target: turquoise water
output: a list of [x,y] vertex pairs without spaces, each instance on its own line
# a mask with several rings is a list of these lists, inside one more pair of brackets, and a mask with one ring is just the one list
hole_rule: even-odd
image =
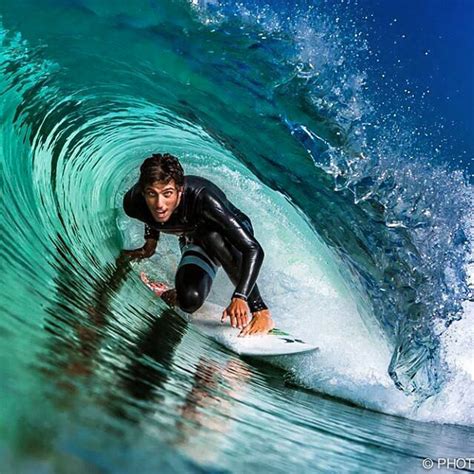
[[[376,68],[365,33],[349,15],[351,4],[301,6],[290,16],[268,5],[205,2],[107,2],[81,1],[2,2],[0,17],[1,144],[2,231],[1,340],[1,451],[4,466],[11,472],[135,472],[251,472],[266,468],[273,472],[312,471],[422,472],[422,458],[472,457],[473,411],[472,326],[469,321],[469,271],[472,188],[464,170],[435,155],[437,126],[426,135],[404,100],[391,96],[392,113],[386,114],[383,84],[372,81]],[[137,276],[142,270],[171,283],[178,256],[177,241],[165,235],[155,258],[123,267],[115,263],[120,249],[142,245],[143,226],[126,218],[121,208],[121,196],[136,179],[139,164],[150,152],[165,151],[179,155],[187,172],[212,178],[251,218],[266,255],[259,283],[278,325],[320,346],[318,354],[260,362],[235,357],[181,322],[145,289]],[[233,289],[221,274],[212,291],[210,301],[224,306]]]

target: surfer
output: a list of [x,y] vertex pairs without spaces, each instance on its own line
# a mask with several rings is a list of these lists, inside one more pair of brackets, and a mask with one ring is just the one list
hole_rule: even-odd
[[[125,194],[123,204],[126,214],[145,223],[144,244],[140,249],[122,251],[124,256],[131,259],[149,258],[154,254],[161,232],[177,235],[179,239],[181,258],[175,277],[175,288],[163,293],[162,298],[170,304],[177,305],[185,312],[192,313],[201,307],[209,293],[218,268],[222,266],[235,287],[230,303],[222,314],[222,323],[228,316],[232,326],[241,329],[239,336],[268,333],[274,326],[270,313],[260,294],[256,281],[264,256],[263,249],[255,238],[250,218],[229,201],[221,189],[207,179],[192,175],[185,175],[178,159],[170,154],[154,154],[141,164],[139,181]],[[253,317],[249,322],[249,310]]]

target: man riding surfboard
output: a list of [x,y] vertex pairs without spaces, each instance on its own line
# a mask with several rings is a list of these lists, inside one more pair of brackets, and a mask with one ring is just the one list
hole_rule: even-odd
[[[256,281],[264,256],[263,250],[255,238],[250,219],[230,202],[220,188],[205,178],[185,174],[177,158],[169,154],[154,154],[141,164],[139,181],[125,194],[123,204],[126,214],[145,223],[145,245],[139,249],[124,251],[124,255],[134,259],[148,258],[154,254],[161,232],[178,235],[181,251],[181,259],[175,277],[175,289],[166,291],[162,296],[165,301],[177,305],[185,312],[192,313],[201,307],[209,293],[218,268],[222,266],[235,287],[230,303],[222,314],[222,321],[229,316],[232,326],[241,329],[240,336],[255,334],[265,334],[273,328],[274,324],[269,311],[260,294]],[[249,310],[253,317],[249,322]]]

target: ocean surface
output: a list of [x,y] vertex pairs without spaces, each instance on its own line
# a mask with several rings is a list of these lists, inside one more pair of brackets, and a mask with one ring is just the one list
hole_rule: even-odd
[[[468,0],[434,1],[207,1],[2,0],[0,4],[0,181],[2,190],[0,317],[0,471],[9,473],[158,472],[423,472],[424,460],[474,458],[473,194],[474,148],[474,3]],[[197,332],[151,294],[138,279],[141,271],[172,284],[179,253],[176,238],[163,235],[155,257],[123,266],[117,260],[120,250],[143,245],[143,225],[126,217],[121,206],[123,194],[135,183],[141,161],[155,152],[168,152],[180,157],[186,172],[211,178],[250,217],[266,255],[258,283],[278,326],[320,347],[314,354],[260,360],[239,358]],[[233,290],[229,281],[220,273],[208,299],[224,308]],[[459,470],[474,471],[474,462],[454,465]]]

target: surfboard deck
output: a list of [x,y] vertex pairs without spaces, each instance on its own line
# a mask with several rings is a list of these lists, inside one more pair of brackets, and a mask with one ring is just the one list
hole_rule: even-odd
[[[228,320],[223,323],[220,321],[223,308],[210,302],[206,302],[197,312],[190,315],[178,309],[175,311],[181,316],[194,325],[199,331],[217,342],[228,349],[240,355],[247,356],[264,357],[300,354],[314,351],[318,348],[286,332],[276,328],[265,335],[261,335],[238,337],[240,329],[232,327]],[[146,274],[142,272],[140,276],[142,281],[156,296],[160,297],[168,288],[166,284],[150,280]]]

